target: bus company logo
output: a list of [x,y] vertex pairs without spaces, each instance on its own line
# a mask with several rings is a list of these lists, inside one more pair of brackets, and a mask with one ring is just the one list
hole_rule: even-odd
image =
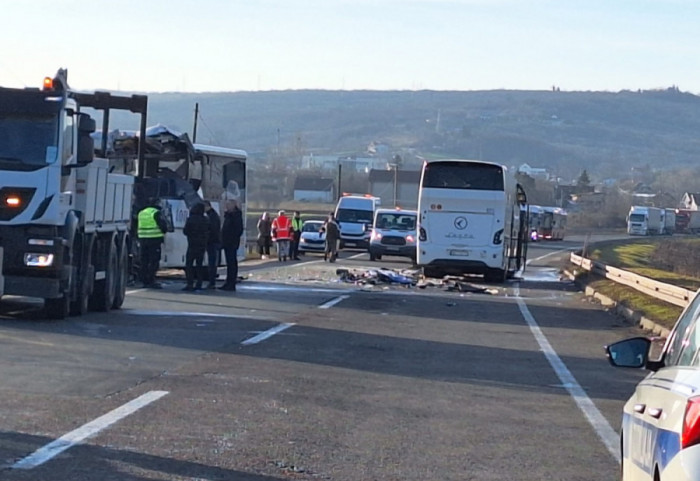
[[468,224],[466,217],[460,216],[455,218],[454,223],[455,228],[459,230],[463,230],[467,228]]

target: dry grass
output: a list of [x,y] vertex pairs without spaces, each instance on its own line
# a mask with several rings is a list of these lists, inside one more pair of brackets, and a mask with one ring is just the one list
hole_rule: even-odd
[[[700,289],[700,260],[697,255],[700,244],[700,239],[651,238],[617,244],[599,245],[590,256],[593,259],[658,281],[683,287],[692,290]],[[621,285],[607,279],[589,278],[588,284],[599,292],[638,312],[644,316],[670,329],[682,311],[680,307],[655,299],[629,287]],[[699,273],[689,276],[689,272]]]

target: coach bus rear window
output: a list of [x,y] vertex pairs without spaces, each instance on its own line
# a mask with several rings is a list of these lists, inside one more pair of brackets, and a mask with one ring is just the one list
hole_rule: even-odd
[[499,165],[482,164],[467,162],[462,163],[456,162],[431,162],[426,165],[424,174],[422,187],[427,188],[437,188],[483,190],[493,190],[504,191],[503,169]]

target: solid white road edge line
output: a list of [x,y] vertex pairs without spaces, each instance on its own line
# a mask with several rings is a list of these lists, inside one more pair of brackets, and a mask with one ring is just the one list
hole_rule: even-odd
[[104,429],[151,403],[168,394],[168,391],[150,391],[92,421],[44,446],[28,456],[15,463],[12,467],[14,469],[32,469],[48,461],[59,454],[84,440],[97,434]]
[[517,302],[522,315],[529,327],[545,356],[565,388],[569,393],[585,416],[608,450],[618,463],[620,462],[619,443],[619,438],[617,434],[594,404],[557,354],[550,344],[527,307],[525,302],[520,296],[519,285],[514,290]]
[[569,252],[573,250],[574,249],[561,249],[563,250],[559,250],[551,252],[533,259],[529,259],[526,261],[526,265],[528,265],[532,262],[541,260],[554,255],[560,254],[564,252]]
[[329,301],[323,304],[318,306],[319,309],[328,309],[333,306],[350,297],[349,295],[342,295]]
[[242,342],[240,343],[243,345],[250,345],[258,343],[270,337],[291,327],[295,325],[294,323],[284,323],[272,328]]

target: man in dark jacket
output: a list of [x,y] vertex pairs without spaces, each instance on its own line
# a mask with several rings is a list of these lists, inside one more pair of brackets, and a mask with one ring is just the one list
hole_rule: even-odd
[[299,211],[295,211],[291,221],[293,230],[290,251],[290,257],[295,260],[300,260],[299,255],[299,247],[303,222]]
[[237,252],[240,246],[240,241],[244,230],[242,212],[238,206],[237,202],[228,200],[226,204],[224,216],[223,226],[221,234],[222,240],[222,246],[226,257],[227,271],[226,280],[224,285],[220,289],[235,292],[238,274],[238,265]]
[[186,255],[186,264],[185,269],[186,273],[187,285],[183,290],[190,291],[201,289],[204,275],[204,270],[203,261],[206,250],[210,228],[209,221],[204,214],[204,203],[198,203],[191,207],[189,216],[185,224],[183,231],[188,240],[188,245]]
[[205,213],[209,221],[209,233],[206,250],[208,262],[208,281],[207,289],[215,289],[220,252],[222,247],[221,242],[221,222],[220,217],[209,201],[204,201]]
[[340,228],[336,220],[333,212],[330,212],[320,231],[325,232],[325,240],[326,238],[324,257],[324,261],[335,262],[338,256],[338,245],[340,237]]

